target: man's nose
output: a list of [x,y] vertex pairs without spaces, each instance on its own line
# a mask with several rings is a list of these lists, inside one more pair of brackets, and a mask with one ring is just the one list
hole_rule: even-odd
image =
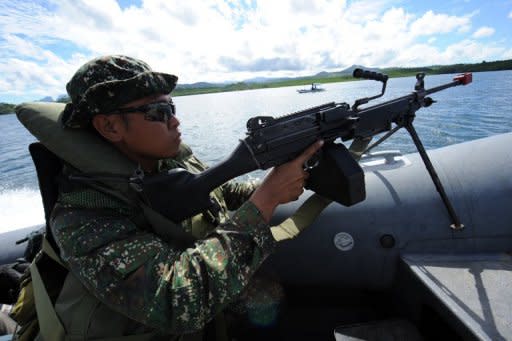
[[175,128],[179,126],[180,124],[180,122],[178,118],[174,115],[168,119],[167,124],[169,128]]

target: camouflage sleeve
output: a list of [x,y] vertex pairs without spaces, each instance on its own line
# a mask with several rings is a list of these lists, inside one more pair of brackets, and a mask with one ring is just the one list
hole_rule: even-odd
[[262,262],[275,246],[269,227],[264,221],[258,209],[251,202],[246,202],[238,209],[227,223],[219,227],[204,239],[196,242],[194,246],[184,250],[165,242],[155,235],[139,229],[127,218],[114,210],[82,209],[58,205],[52,218],[51,227],[63,259],[69,266],[71,270],[92,293],[111,308],[139,322],[172,334],[179,334],[199,330],[220,311],[235,300]]
[[231,210],[235,210],[239,208],[244,202],[248,200],[253,191],[259,186],[259,182],[255,181],[242,182],[230,181],[222,186],[222,193],[228,209]]

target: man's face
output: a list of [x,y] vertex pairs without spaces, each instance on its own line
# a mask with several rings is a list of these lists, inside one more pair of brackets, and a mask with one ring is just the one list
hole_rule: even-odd
[[[174,116],[163,122],[158,120],[154,121],[148,120],[145,116],[143,112],[124,113],[125,118],[122,142],[124,151],[137,158],[152,159],[159,159],[173,157],[177,155],[181,141],[181,134],[178,128],[180,123],[178,119]],[[165,103],[170,101],[169,95],[154,95],[130,102],[121,108],[131,108],[138,107],[153,103]]]

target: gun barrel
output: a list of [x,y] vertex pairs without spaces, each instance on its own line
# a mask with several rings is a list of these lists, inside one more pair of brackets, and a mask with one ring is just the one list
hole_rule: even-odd
[[428,95],[445,89],[448,88],[460,85],[466,85],[472,82],[472,73],[464,73],[466,74],[459,75],[455,77],[454,78],[452,82],[429,89],[425,91],[425,95]]

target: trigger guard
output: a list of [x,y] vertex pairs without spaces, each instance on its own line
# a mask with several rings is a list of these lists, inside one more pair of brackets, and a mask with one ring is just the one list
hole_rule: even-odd
[[320,161],[320,158],[315,154],[309,159],[304,162],[303,166],[303,170],[305,171],[310,170],[318,166]]

